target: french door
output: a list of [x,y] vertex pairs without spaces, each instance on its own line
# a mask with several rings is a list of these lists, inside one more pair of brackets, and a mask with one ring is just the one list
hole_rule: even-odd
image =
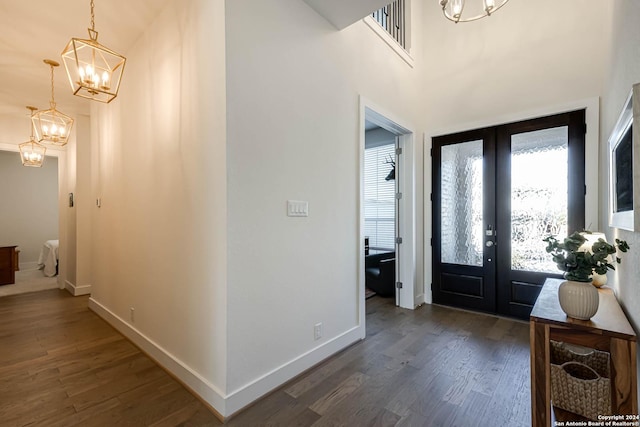
[[563,237],[572,231],[584,229],[585,170],[584,165],[585,111],[581,110],[541,118],[433,138],[433,205],[433,302],[521,318],[527,318],[546,277],[562,277],[545,249],[542,239],[551,234]]

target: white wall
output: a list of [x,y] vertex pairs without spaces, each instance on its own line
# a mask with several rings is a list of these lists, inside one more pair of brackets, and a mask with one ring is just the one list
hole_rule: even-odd
[[92,297],[90,306],[130,337],[223,413],[226,383],[227,312],[226,289],[226,140],[225,129],[224,2],[220,0],[172,0],[127,54],[127,64],[118,98],[108,105],[92,104],[92,199],[101,198],[101,207],[92,206]]
[[[232,411],[362,335],[364,331],[359,321],[359,181],[360,95],[367,98],[406,121],[416,123],[421,116],[419,89],[421,76],[416,70],[422,59],[417,51],[415,69],[409,66],[361,21],[339,32],[301,0],[227,1],[227,58],[229,258],[228,271],[229,287],[228,385]],[[309,215],[306,219],[286,217],[286,203],[289,199],[309,201]],[[323,322],[323,339],[314,342],[313,329],[317,322]]]
[[601,229],[606,230],[609,239],[619,238],[627,241],[631,247],[630,252],[622,257],[622,264],[617,267],[617,271],[608,274],[609,285],[613,286],[622,305],[636,332],[640,331],[640,267],[640,233],[608,228],[608,202],[609,198],[608,183],[608,140],[633,84],[640,82],[640,27],[638,23],[640,19],[640,3],[633,0],[621,0],[613,3],[613,10],[610,16],[613,35],[611,42],[611,53],[605,78],[604,91],[602,103],[602,128],[600,152],[601,156],[600,170],[601,194],[600,203],[601,209]]
[[[76,198],[77,164],[78,166],[76,149],[77,145],[77,138],[69,138],[68,144],[65,147],[65,167],[61,176],[61,181],[59,199],[59,207],[61,211],[65,213],[64,217],[61,221],[60,232],[59,265],[59,269],[60,279],[72,284],[76,282],[77,255],[77,209],[75,207],[70,207],[68,201],[69,193],[74,193],[74,198]],[[74,122],[73,132],[76,136],[78,132],[77,123]]]
[[[59,270],[61,285],[65,287],[74,295],[81,295],[90,293],[91,285],[91,222],[90,209],[92,202],[90,187],[91,156],[90,121],[89,117],[84,115],[76,115],[72,137],[64,148],[64,166],[61,177],[59,209],[64,213],[60,228]],[[69,206],[69,193],[73,193],[74,202],[73,206]]]
[[[54,157],[46,157],[44,164],[41,168],[23,167],[19,151],[0,151],[0,182],[4,183],[0,187],[0,246],[13,245],[19,246],[21,266],[35,268],[42,246],[45,241],[58,238],[58,159]],[[23,136],[23,142],[28,140],[28,136]]]
[[424,69],[427,110],[424,115],[429,130],[438,133],[460,128],[466,124],[489,123],[502,117],[592,97],[600,96],[609,34],[606,12],[610,2],[599,0],[575,0],[567,3],[550,0],[534,1],[512,1],[490,17],[475,22],[455,24],[442,18],[437,2],[430,2],[424,16],[426,36],[425,51],[430,65]]
[[88,116],[79,116],[76,120],[76,178],[74,197],[74,207],[77,211],[76,232],[76,279],[73,285],[73,290],[76,295],[89,293],[91,286],[91,249],[92,243],[91,212],[95,204],[91,189],[91,124]]

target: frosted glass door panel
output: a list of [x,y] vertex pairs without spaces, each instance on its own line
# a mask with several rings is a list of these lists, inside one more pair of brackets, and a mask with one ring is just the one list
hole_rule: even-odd
[[483,140],[461,143],[443,146],[441,150],[441,261],[445,263],[478,266],[483,266]]
[[546,245],[542,240],[551,234],[563,238],[567,235],[568,225],[568,189],[567,185],[568,167],[568,128],[564,126],[548,129],[518,134],[511,136],[511,261],[512,269],[539,272],[559,273],[557,267],[545,250]]

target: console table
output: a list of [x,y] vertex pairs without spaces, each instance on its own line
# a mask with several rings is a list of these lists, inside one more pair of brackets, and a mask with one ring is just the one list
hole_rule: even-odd
[[11,284],[15,283],[16,259],[16,246],[7,246],[3,247],[0,247],[0,285],[4,285]]
[[559,341],[596,349],[610,353],[611,373],[611,401],[612,413],[617,415],[638,414],[636,360],[636,335],[623,312],[611,288],[599,288],[599,311],[591,320],[586,321],[568,318],[559,305],[557,292],[562,279],[547,279],[534,306],[530,318],[532,427],[551,427],[550,340]]

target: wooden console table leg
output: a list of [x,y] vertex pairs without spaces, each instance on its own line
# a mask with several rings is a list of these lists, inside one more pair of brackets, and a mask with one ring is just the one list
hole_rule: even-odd
[[636,356],[636,342],[615,338],[611,338],[610,343],[611,365],[612,371],[611,376],[614,380],[612,383],[612,414],[638,414],[637,397]]
[[550,366],[549,361],[550,354],[549,331],[548,325],[535,322],[530,322],[531,373],[532,427],[549,427],[551,423]]

